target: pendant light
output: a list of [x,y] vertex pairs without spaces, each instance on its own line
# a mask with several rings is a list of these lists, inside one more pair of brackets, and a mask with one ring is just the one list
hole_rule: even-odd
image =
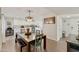
[[26,21],[33,21],[33,17],[30,16],[31,10],[28,10],[29,15],[26,17],[25,16]]

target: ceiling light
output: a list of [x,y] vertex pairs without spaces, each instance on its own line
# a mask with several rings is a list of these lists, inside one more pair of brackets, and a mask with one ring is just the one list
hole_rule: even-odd
[[25,16],[26,21],[33,21],[33,17],[30,16],[31,10],[28,10],[29,15],[26,17]]

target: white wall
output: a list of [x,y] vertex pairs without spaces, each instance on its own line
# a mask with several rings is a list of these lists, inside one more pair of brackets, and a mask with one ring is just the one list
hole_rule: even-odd
[[2,43],[2,25],[1,14],[1,7],[0,10],[0,49],[1,51]]
[[62,17],[61,16],[57,16],[57,41],[61,39],[60,38],[62,37]]
[[[2,38],[3,38],[2,42],[5,43],[6,41],[5,32],[7,28],[8,26],[9,28],[9,26],[13,28],[13,25],[14,21],[12,17],[7,17],[3,14],[2,16],[1,14],[2,26]],[[7,22],[8,20],[11,24],[12,25],[8,25]]]
[[47,36],[48,39],[56,40],[57,36],[56,31],[57,33],[56,28],[56,24],[45,24],[44,27],[43,32],[44,30],[44,32]]
[[2,25],[2,40],[3,38],[2,42],[5,42],[5,31],[6,25],[5,27],[6,22],[5,24],[5,19],[4,15],[1,15]]

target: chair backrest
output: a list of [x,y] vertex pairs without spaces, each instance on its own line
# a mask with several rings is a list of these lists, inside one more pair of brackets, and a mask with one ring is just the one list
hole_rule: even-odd
[[40,34],[40,30],[36,30],[36,35],[39,35]]
[[36,47],[42,44],[42,36],[44,35],[40,34],[38,35],[36,35],[35,39],[36,37],[35,41],[35,45]]
[[32,29],[32,33],[35,33],[35,27],[33,25]]
[[27,44],[22,40],[24,39],[21,38],[17,39],[19,44],[22,46],[25,46]]

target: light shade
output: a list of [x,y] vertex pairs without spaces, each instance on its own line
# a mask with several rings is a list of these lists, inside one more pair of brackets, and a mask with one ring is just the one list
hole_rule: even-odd
[[33,21],[33,17],[29,16],[24,18],[27,20],[25,21]]
[[25,17],[26,21],[33,21],[33,17],[30,16],[31,10],[28,10],[29,14],[29,16]]

